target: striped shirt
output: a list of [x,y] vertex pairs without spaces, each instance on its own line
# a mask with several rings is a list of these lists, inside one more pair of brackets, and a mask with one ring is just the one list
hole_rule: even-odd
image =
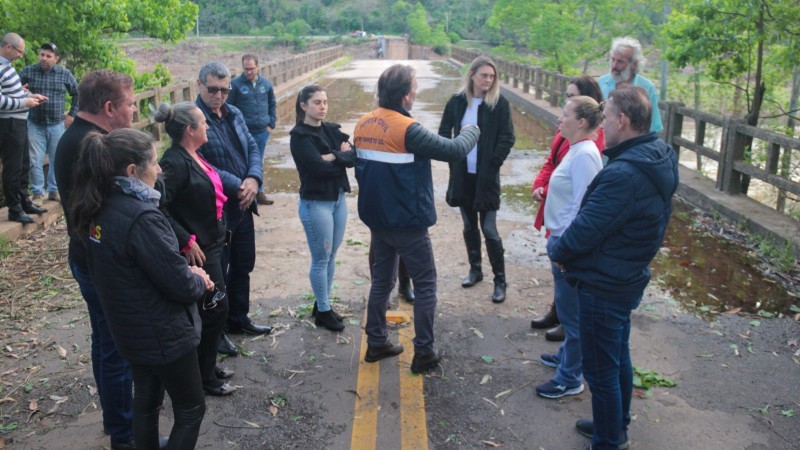
[[27,119],[27,101],[28,93],[23,90],[18,73],[10,62],[10,61],[0,55],[0,119],[12,118],[23,119]]
[[30,111],[29,120],[38,125],[55,125],[64,121],[65,101],[68,92],[72,100],[69,113],[72,117],[77,114],[78,100],[77,82],[72,73],[66,68],[56,63],[51,70],[43,71],[39,63],[23,67],[19,75],[23,85],[27,84],[30,93],[46,95],[48,100]]

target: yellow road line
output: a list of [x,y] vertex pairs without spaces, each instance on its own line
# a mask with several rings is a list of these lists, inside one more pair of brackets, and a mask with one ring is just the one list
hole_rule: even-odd
[[[428,438],[423,387],[423,376],[413,374],[410,370],[414,352],[413,339],[415,333],[412,318],[412,323],[400,329],[400,342],[404,347],[404,352],[399,356],[401,363],[399,367],[400,391],[401,401],[400,405],[401,419],[401,449],[428,450]],[[398,310],[413,312],[413,307],[400,298]]]
[[[372,450],[376,449],[379,388],[379,374],[380,367],[379,363],[368,363],[363,360],[367,346],[367,336],[362,332],[362,336],[359,357],[359,364],[357,384],[357,393],[355,403],[352,435],[350,448],[356,450]],[[363,323],[366,324],[366,309]]]

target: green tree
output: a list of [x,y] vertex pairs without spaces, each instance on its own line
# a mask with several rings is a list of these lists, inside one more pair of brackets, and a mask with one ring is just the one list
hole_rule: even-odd
[[[15,31],[25,38],[29,48],[34,49],[44,42],[54,41],[62,51],[62,56],[77,77],[90,70],[109,67],[135,76],[134,65],[117,46],[118,38],[129,33],[138,33],[165,41],[174,41],[184,38],[186,33],[193,28],[197,15],[197,5],[185,0],[37,0],[30,1],[0,0],[0,29]],[[26,55],[26,63],[32,63],[35,59],[34,53],[29,51]]]
[[427,45],[430,43],[432,31],[427,18],[427,12],[424,6],[420,3],[416,3],[413,11],[407,18],[406,22],[409,33],[410,42],[421,45]]
[[588,61],[606,53],[612,37],[633,33],[643,40],[652,33],[653,26],[650,16],[644,13],[654,7],[655,2],[644,0],[613,1],[609,0],[566,0],[555,2],[548,0],[498,0],[494,5],[488,24],[508,41],[506,53],[516,54],[516,46],[523,46],[541,57],[543,66],[567,74],[576,72],[575,66],[581,57],[585,58],[584,72]]
[[[791,0],[688,0],[686,7],[672,14],[664,30],[664,36],[668,46],[666,58],[682,68],[689,65],[702,66],[712,81],[732,85],[736,90],[734,95],[743,95],[747,104],[744,119],[748,125],[757,126],[761,115],[764,101],[768,99],[775,86],[785,84],[778,81],[790,78],[793,69],[800,63],[800,5]],[[749,186],[749,176],[744,176],[740,185],[741,192],[746,194]],[[743,149],[751,149],[752,139],[742,141]]]

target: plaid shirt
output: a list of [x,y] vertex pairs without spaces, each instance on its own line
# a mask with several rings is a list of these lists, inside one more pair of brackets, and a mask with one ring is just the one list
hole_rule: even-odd
[[23,85],[27,84],[30,92],[47,96],[48,100],[37,107],[29,110],[29,120],[38,125],[52,125],[60,123],[64,120],[65,102],[65,94],[69,93],[72,100],[69,115],[75,116],[78,109],[78,95],[76,79],[68,69],[58,64],[54,65],[53,69],[45,72],[41,70],[39,63],[24,67],[20,73],[20,78]]

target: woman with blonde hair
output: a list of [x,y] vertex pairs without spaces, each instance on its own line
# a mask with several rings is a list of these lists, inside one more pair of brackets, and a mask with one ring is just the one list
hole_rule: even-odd
[[[559,119],[560,134],[571,143],[569,151],[552,174],[549,181],[549,191],[544,213],[544,225],[550,233],[547,242],[548,254],[577,215],[583,197],[589,185],[602,168],[600,153],[593,140],[602,121],[602,108],[593,98],[586,96],[574,96],[569,99]],[[551,262],[551,269],[554,279],[554,293],[556,309],[565,333],[565,339],[555,354],[543,353],[539,359],[542,364],[556,369],[556,374],[551,380],[536,387],[536,393],[541,397],[553,399],[581,393],[584,389],[581,360],[582,356],[579,332],[578,288],[569,283],[561,267]]]
[[486,56],[479,56],[472,63],[466,74],[463,87],[446,104],[438,134],[449,139],[457,136],[462,128],[469,125],[477,125],[481,131],[479,141],[465,159],[450,163],[450,176],[446,198],[448,205],[460,208],[463,224],[463,234],[470,266],[469,275],[461,282],[464,288],[472,287],[483,279],[481,264],[481,230],[485,239],[487,251],[494,276],[494,290],[491,298],[494,303],[502,303],[506,297],[506,282],[503,245],[496,226],[496,213],[500,206],[501,189],[499,172],[515,141],[514,131],[509,103],[500,93],[497,66],[493,60]]

